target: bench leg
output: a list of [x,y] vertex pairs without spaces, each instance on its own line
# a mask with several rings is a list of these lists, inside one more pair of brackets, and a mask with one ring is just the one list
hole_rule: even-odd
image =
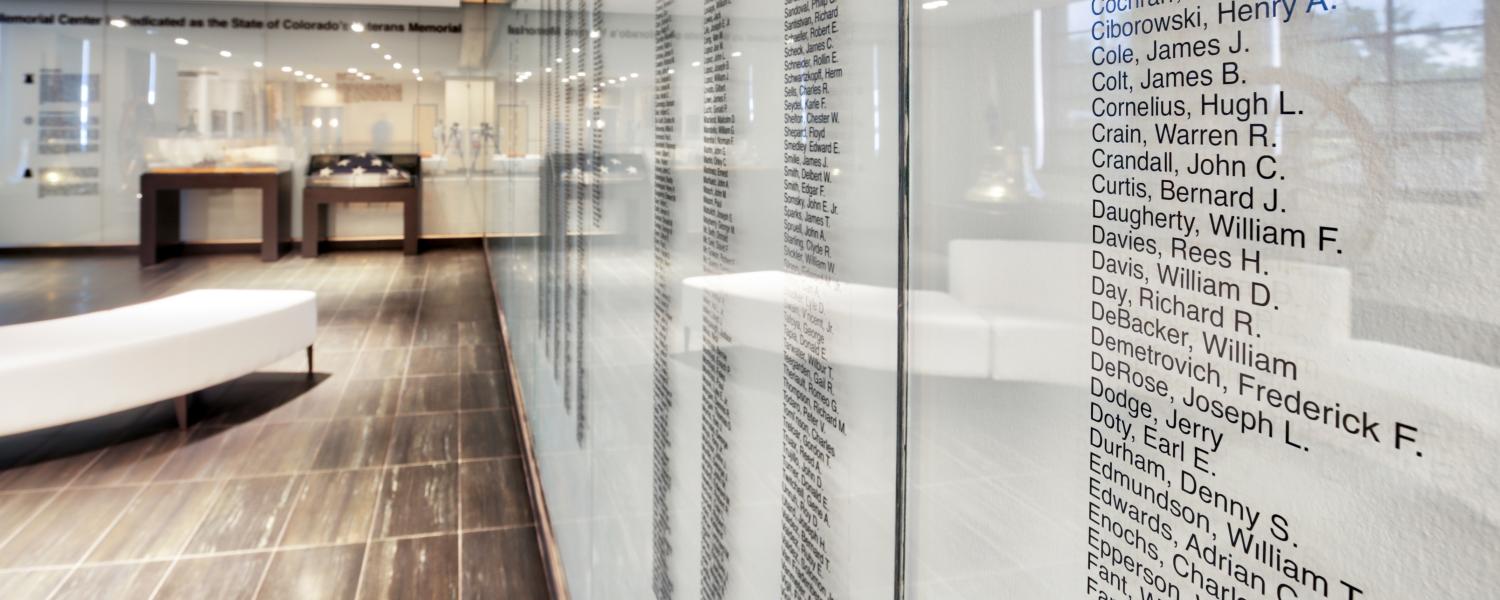
[[187,429],[188,421],[188,404],[189,396],[185,395],[173,399],[179,429],[183,430]]
[[309,345],[306,350],[307,356],[307,374],[310,379],[314,374],[314,345]]

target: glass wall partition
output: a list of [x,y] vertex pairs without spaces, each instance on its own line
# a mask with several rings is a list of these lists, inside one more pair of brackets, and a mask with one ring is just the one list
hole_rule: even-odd
[[[300,231],[300,192],[310,156],[362,153],[420,154],[424,180],[424,231],[428,236],[474,235],[482,231],[483,179],[498,152],[493,126],[495,84],[486,71],[495,8],[478,5],[449,8],[323,6],[303,3],[79,1],[36,2],[20,0],[0,6],[0,101],[8,118],[0,127],[6,141],[0,145],[0,246],[135,245],[139,236],[139,176],[148,170],[275,169],[293,172],[293,231]],[[189,191],[181,217],[184,242],[223,242],[259,239],[259,197],[250,190]],[[329,226],[329,236],[347,239],[399,235],[402,216],[397,204],[341,206]]]
[[897,252],[896,12],[840,2],[729,2],[545,0],[513,3],[502,26],[511,73],[502,109],[537,125],[525,128],[526,145],[509,159],[511,182],[491,205],[512,218],[491,223],[491,257],[567,582],[573,597],[887,597],[894,589]]
[[[503,12],[499,121],[505,124],[504,185],[491,189],[488,246],[563,568],[575,597],[1269,598],[1481,598],[1494,583],[1493,510],[1497,372],[1495,220],[1487,2],[1287,1],[940,0],[931,2],[527,0]],[[901,186],[900,156],[910,157],[910,187]]]
[[[1493,293],[1497,280],[1493,98],[1488,96],[1493,2],[1389,0],[1268,2],[954,1],[922,4],[912,19],[912,287],[943,293],[984,320],[990,356],[979,374],[954,377],[912,372],[911,502],[907,511],[910,593],[926,598],[1479,598],[1496,584],[1493,496],[1500,340]],[[913,313],[934,302],[913,291]]]

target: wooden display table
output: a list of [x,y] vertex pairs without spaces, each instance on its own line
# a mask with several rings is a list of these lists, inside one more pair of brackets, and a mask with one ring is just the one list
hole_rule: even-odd
[[156,169],[142,174],[140,182],[140,263],[143,267],[155,264],[181,250],[180,218],[181,210],[181,191],[187,189],[218,189],[253,188],[262,190],[262,229],[260,252],[263,261],[276,261],[290,246],[291,193],[292,180],[291,171],[280,171],[273,167],[249,167],[245,168],[194,168]]
[[[420,240],[422,229],[422,180],[420,156],[413,154],[379,155],[386,164],[406,171],[411,179],[410,185],[395,187],[329,187],[310,185],[304,186],[302,200],[302,225],[301,256],[311,258],[318,256],[320,241],[327,236],[327,210],[329,205],[361,203],[400,203],[403,207],[403,227],[402,246],[404,254],[415,255],[420,251]],[[308,172],[309,176],[339,160],[339,155],[315,155],[310,158]]]

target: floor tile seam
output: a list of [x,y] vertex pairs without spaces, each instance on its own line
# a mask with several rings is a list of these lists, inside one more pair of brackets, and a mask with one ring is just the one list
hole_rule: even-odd
[[[263,438],[267,434],[268,425],[310,425],[317,426],[321,423],[321,428],[318,434],[318,440],[312,444],[313,450],[309,458],[305,459],[309,463],[314,461],[331,425],[331,420],[309,419],[308,420],[262,423],[261,431],[257,433],[256,438],[251,443],[251,448],[254,452],[245,459],[249,460],[255,458],[262,453],[257,450]],[[230,479],[253,478],[261,476],[283,474],[305,474],[311,470],[307,468],[295,469],[290,471],[260,472],[246,471],[248,462],[243,460],[237,468],[236,474],[229,477]]]
[[[208,425],[207,428],[218,428],[227,429],[239,425],[248,425],[248,423],[260,423],[260,425],[281,425],[285,423],[330,422],[344,422],[344,420],[371,419],[378,417],[386,417],[431,416],[435,414],[480,413],[492,413],[492,411],[514,411],[514,407],[505,407],[505,405],[496,405],[496,407],[484,408],[457,408],[451,411],[413,411],[413,413],[353,414],[349,416],[341,416],[337,415],[322,417],[294,417],[294,419],[286,419],[260,420],[250,420],[232,425]],[[368,380],[348,380],[347,383],[358,381],[408,380],[403,377],[385,377]],[[0,495],[16,492],[27,492],[32,489],[15,489],[11,490],[0,490]],[[33,489],[52,489],[52,487],[33,487]],[[428,375],[416,375],[416,377],[428,377]]]
[[[464,506],[463,467],[459,466],[455,468],[455,524],[458,530],[457,537],[457,558],[455,566],[458,596],[460,600],[464,599],[464,534],[463,530],[464,520]],[[457,439],[456,458],[461,458],[463,454],[463,434],[464,426],[459,422],[456,434]],[[461,407],[463,393],[460,385],[459,396],[459,403]]]
[[[320,471],[313,469],[301,469],[292,471],[293,482],[300,488],[296,491],[297,496],[292,499],[292,503],[277,535],[275,545],[279,545],[280,540],[284,537],[287,525],[291,520],[300,504],[301,498],[301,486],[309,474]],[[333,419],[308,419],[306,420],[293,420],[292,423],[304,422],[313,423],[321,423],[322,427],[318,435],[318,439],[313,445],[309,463],[314,463],[328,437],[332,424]],[[271,565],[271,561],[268,561],[262,572],[261,577],[256,589],[257,596]],[[343,396],[347,390],[350,383],[347,379],[341,382],[342,387],[338,391],[338,396],[341,401]],[[261,431],[257,436],[256,443],[265,433],[264,423]]]
[[148,482],[129,484],[103,484],[64,489],[56,488],[23,492],[10,492],[5,495],[21,495],[27,493],[54,492],[64,491],[98,489],[117,487],[130,487],[188,483],[226,482],[299,476],[322,475],[332,473],[383,470],[394,467],[407,468],[469,463],[520,458],[521,453],[512,451],[504,454],[489,456],[461,457],[448,460],[421,461],[392,463],[387,461],[379,465],[317,469],[305,469],[260,473],[247,473],[224,477],[201,477],[174,479],[153,480]]
[[[455,477],[456,494],[455,503],[457,513],[455,519],[458,530],[457,537],[457,551],[456,570],[458,598],[465,598],[464,557],[464,504],[463,469],[460,465],[456,470]],[[461,422],[457,432],[458,442],[458,455],[461,460],[464,450],[464,428]],[[465,392],[464,387],[460,384],[458,402],[459,408],[463,406]],[[463,350],[459,350],[459,376],[463,375]]]
[[289,500],[290,504],[279,528],[274,540],[268,547],[273,550],[273,554],[268,557],[262,569],[254,591],[250,598],[258,598],[275,559],[274,550],[280,547],[281,543],[285,536],[288,526],[301,502],[307,478],[306,476],[298,475],[288,482],[289,490],[294,488],[293,497]]
[[[161,557],[110,560],[84,563],[80,568],[92,568],[113,567],[205,559],[323,549],[444,537],[457,537],[459,529],[378,537],[364,540],[281,545],[210,552],[185,553],[171,558]],[[72,571],[75,567],[71,565],[40,565],[27,567],[11,567],[0,569],[0,575],[44,571]],[[488,533],[533,528],[533,523],[479,527],[464,529],[464,533],[473,534]]]
[[[372,468],[348,470],[321,473],[330,479],[334,479],[348,474],[352,478],[368,477],[372,476],[374,484],[373,493],[367,500],[371,506],[371,515],[378,508],[380,487],[385,470],[382,466]],[[290,524],[299,513],[295,511],[288,516],[287,531],[282,534],[280,542],[274,546],[278,548],[309,546],[320,546],[329,544],[340,545],[365,542],[369,541],[369,533],[352,541],[317,543],[287,543],[287,539],[291,535]],[[313,476],[303,478],[304,491]],[[302,506],[299,495],[298,509]],[[357,505],[359,503],[357,499],[353,504]],[[342,518],[342,511],[338,514]]]
[[68,491],[68,486],[75,481],[101,458],[104,453],[102,450],[95,453],[86,465],[71,477],[64,485],[60,487],[13,531],[0,542],[0,552],[7,550],[9,544],[13,541],[58,499],[64,493]]
[[61,578],[45,598],[49,599],[59,593],[65,584],[92,553],[96,551],[105,539],[123,519],[126,513],[134,507],[144,493],[147,486],[142,484],[133,494],[131,498],[103,530],[73,564],[67,575]]
[[[89,557],[93,555],[124,518],[127,513],[139,503],[150,483],[165,467],[168,461],[164,459],[150,474],[145,481],[112,521],[75,563],[67,575],[62,578],[46,598],[51,598],[61,592],[64,586],[78,571],[86,562]],[[186,439],[172,449],[172,453],[186,443]],[[91,489],[85,487],[76,489]]]
[[[377,478],[377,486],[375,494],[375,505],[371,513],[366,536],[367,542],[363,550],[355,588],[354,597],[359,598],[363,590],[371,554],[373,549],[376,529],[384,509],[384,500],[386,481],[390,475],[388,466],[391,454],[394,450],[396,437],[393,424],[391,434],[388,439],[386,449],[381,459],[381,469],[380,474]],[[405,377],[403,371],[400,389],[398,390],[395,410],[400,410],[401,398],[404,394]],[[388,282],[387,291],[395,277],[395,271],[392,271],[391,278]],[[409,365],[410,355],[409,349],[407,359]]]
[[208,504],[198,524],[194,527],[192,532],[185,536],[181,544],[173,554],[166,570],[147,600],[154,600],[160,593],[165,584],[169,580],[192,541],[207,522],[209,514],[218,501],[220,496],[228,485],[230,480],[218,480],[215,485]]

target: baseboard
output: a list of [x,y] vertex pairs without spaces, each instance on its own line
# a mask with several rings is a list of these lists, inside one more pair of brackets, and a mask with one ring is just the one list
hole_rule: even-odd
[[72,257],[95,256],[132,256],[138,253],[138,245],[59,245],[37,246],[0,247],[0,257]]
[[[0,247],[0,257],[77,257],[100,256],[135,256],[139,246],[132,244],[102,244],[98,245],[59,245]],[[242,241],[210,242],[188,242],[175,246],[179,255],[185,256],[239,253],[259,253],[260,242]],[[320,245],[321,251],[402,250],[402,239],[398,237],[385,238],[363,238],[324,240]],[[483,237],[476,236],[449,236],[425,237],[421,239],[421,248],[426,249],[483,249]],[[301,241],[292,241],[287,252],[297,253]]]
[[546,573],[551,600],[570,600],[570,592],[568,588],[559,545],[552,525],[535,450],[535,443],[527,415],[527,407],[518,376],[513,354],[509,326],[503,306],[503,301],[495,284],[496,280],[486,248],[485,269],[489,286],[496,309],[506,369],[504,384],[509,388],[514,402],[516,428],[522,454],[522,463],[535,520],[535,530],[543,567]]
[[[402,238],[375,238],[366,239],[323,240],[319,245],[320,252],[339,251],[383,250],[402,250]],[[471,249],[482,249],[482,238],[478,236],[466,237],[445,237],[421,238],[420,247],[425,250],[454,248]],[[293,249],[300,248],[300,242],[296,242]]]

